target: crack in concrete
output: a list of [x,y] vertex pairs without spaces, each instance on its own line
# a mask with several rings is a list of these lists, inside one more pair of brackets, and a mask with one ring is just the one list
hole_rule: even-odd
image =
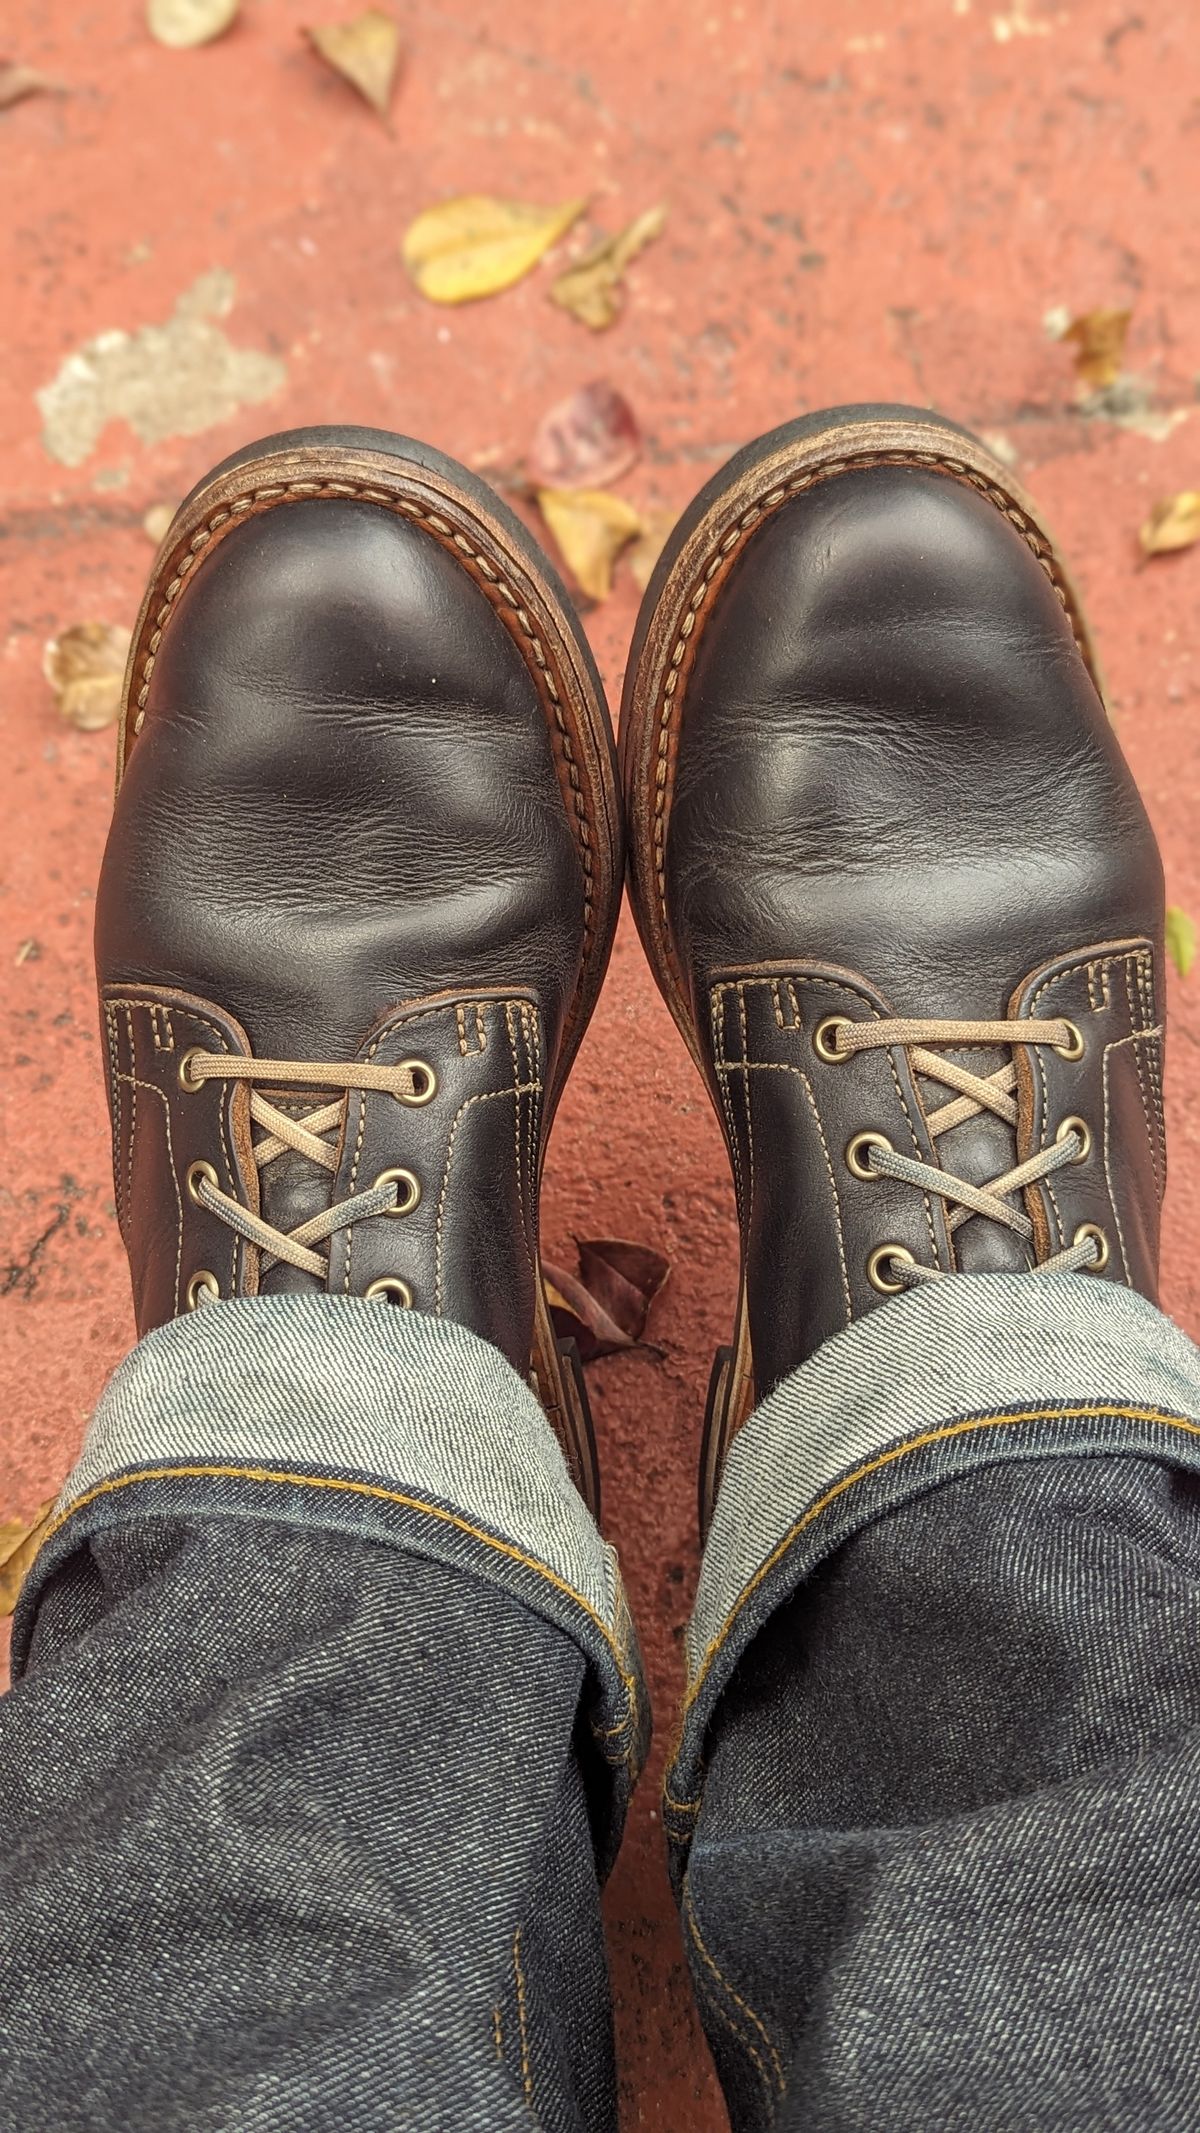
[[69,1222],[70,1206],[64,1202],[59,1204],[52,1220],[31,1245],[22,1259],[11,1261],[0,1273],[0,1297],[18,1293],[28,1298],[34,1294],[40,1278],[40,1264],[42,1256],[51,1240]]

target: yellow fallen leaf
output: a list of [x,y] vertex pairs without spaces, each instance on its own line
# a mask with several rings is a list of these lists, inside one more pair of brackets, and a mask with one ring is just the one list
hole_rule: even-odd
[[347,22],[307,28],[306,34],[318,54],[365,98],[382,117],[387,115],[400,57],[400,32],[393,18],[374,7]]
[[1169,906],[1166,912],[1165,936],[1167,949],[1181,977],[1187,977],[1194,961],[1197,943],[1195,925],[1189,915],[1179,907]]
[[1200,491],[1183,491],[1162,500],[1155,505],[1140,529],[1140,542],[1145,555],[1151,556],[1185,549],[1200,540]]
[[147,0],[147,22],[151,33],[159,43],[173,49],[194,48],[214,40],[231,27],[238,15],[240,0]]
[[643,515],[641,534],[629,551],[628,560],[631,573],[640,592],[645,593],[658,560],[677,521],[677,515],[671,510],[652,508]]
[[1123,365],[1126,337],[1131,315],[1129,308],[1100,308],[1075,317],[1064,329],[1062,339],[1076,343],[1075,368],[1080,378],[1091,387],[1100,388],[1112,385],[1120,375]]
[[157,503],[148,508],[142,519],[143,530],[156,547],[164,540],[174,517],[174,507],[165,503]]
[[53,1506],[53,1498],[40,1507],[32,1521],[11,1520],[0,1523],[0,1619],[10,1616],[15,1608],[21,1587],[40,1546]]
[[622,275],[633,258],[663,232],[667,210],[661,204],[644,212],[619,233],[601,241],[585,258],[559,275],[550,288],[551,299],[596,332],[613,325],[623,304]]
[[99,730],[114,722],[120,711],[131,632],[118,626],[94,622],[75,625],[45,644],[42,667],[65,720],[83,731]]
[[537,492],[538,505],[568,566],[583,592],[595,600],[605,599],[611,591],[615,561],[623,549],[642,532],[642,517],[623,499],[602,490],[542,489]]
[[450,199],[416,217],[404,238],[402,250],[406,266],[421,292],[436,303],[454,304],[486,296],[510,286],[527,274],[584,210],[587,201],[578,198],[548,209],[479,194]]

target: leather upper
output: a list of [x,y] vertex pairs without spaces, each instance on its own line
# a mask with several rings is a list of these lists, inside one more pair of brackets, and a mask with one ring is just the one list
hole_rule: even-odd
[[[294,499],[234,526],[185,587],[158,650],[143,723],[120,788],[98,895],[96,942],[120,1219],[130,1254],[140,1332],[181,1310],[196,1267],[216,1275],[222,1293],[320,1287],[315,1276],[279,1261],[259,1272],[259,1254],[186,1192],[188,1167],[207,1160],[225,1191],[285,1231],[397,1165],[418,1176],[421,1199],[409,1214],[360,1221],[330,1239],[328,1288],[353,1295],[391,1273],[409,1283],[416,1306],[459,1318],[528,1368],[536,1268],[537,1182],[546,1097],[582,961],[584,878],[577,833],[565,807],[545,712],[527,659],[470,573],[420,526],[366,501]],[[214,1080],[189,1089],[179,1064],[189,1048],[295,1062],[421,1059],[435,1070],[436,1100],[410,1109],[384,1090],[349,1092],[334,1177],[290,1149],[257,1174],[249,1088]],[[269,1096],[298,1118],[329,1097],[298,1078]]]
[[[1153,833],[1049,572],[1004,512],[967,483],[917,467],[880,467],[836,473],[785,503],[752,535],[700,618],[677,744],[662,880],[672,947],[737,1173],[759,1394],[850,1319],[883,1299],[864,1278],[867,1255],[882,1241],[901,1243],[925,1266],[972,1271],[1022,1268],[1070,1244],[1080,1222],[1103,1225],[1112,1249],[1103,1275],[1154,1294],[1164,1157],[1161,1114],[1162,874]],[[811,1041],[819,1020],[831,1014],[991,1020],[1024,1013],[1074,1019],[1086,1042],[1078,1063],[1038,1047],[1017,1047],[1019,1126],[976,1115],[931,1143],[925,1119],[950,1093],[924,1084],[901,1045],[825,1063]],[[1037,1249],[982,1216],[947,1234],[943,1201],[894,1178],[855,1179],[844,1153],[855,1132],[879,1130],[897,1149],[983,1185],[1050,1141],[1067,1115],[1083,1116],[1093,1137],[1090,1156],[1026,1192]],[[945,1055],[980,1075],[1004,1065],[1007,1052],[965,1049]]]

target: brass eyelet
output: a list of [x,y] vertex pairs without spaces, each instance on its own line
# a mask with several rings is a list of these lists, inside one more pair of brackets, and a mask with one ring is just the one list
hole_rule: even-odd
[[183,1054],[178,1064],[178,1079],[182,1088],[192,1093],[197,1092],[205,1085],[200,1078],[193,1078],[190,1069],[191,1062],[200,1054],[202,1047],[191,1047]]
[[1077,1245],[1088,1239],[1094,1240],[1098,1247],[1098,1255],[1091,1263],[1080,1271],[1098,1273],[1107,1266],[1110,1255],[1109,1243],[1105,1231],[1094,1223],[1085,1223],[1076,1228],[1072,1241],[1073,1245]]
[[207,1182],[213,1189],[219,1189],[219,1177],[213,1166],[204,1161],[196,1161],[189,1167],[186,1178],[186,1186],[189,1197],[195,1204],[203,1205],[198,1188],[201,1182]]
[[385,1300],[390,1303],[394,1303],[398,1308],[411,1309],[414,1301],[412,1292],[408,1284],[398,1277],[382,1277],[369,1284],[364,1293],[366,1300]]
[[1055,1054],[1067,1060],[1077,1060],[1082,1057],[1085,1047],[1084,1037],[1076,1024],[1065,1018],[1061,1018],[1070,1034],[1066,1045],[1056,1045],[1051,1047]]
[[189,1311],[195,1310],[203,1299],[220,1300],[220,1287],[216,1276],[209,1271],[202,1269],[195,1273],[189,1280],[185,1294],[186,1306]]
[[842,1015],[829,1015],[822,1019],[813,1032],[813,1047],[819,1057],[827,1063],[844,1064],[849,1056],[836,1049],[836,1031],[842,1027],[853,1027],[853,1019]]
[[399,1167],[386,1169],[375,1178],[373,1190],[392,1183],[404,1189],[403,1197],[399,1197],[397,1205],[384,1211],[388,1218],[403,1216],[412,1212],[422,1199],[421,1183],[411,1170]]
[[1073,1133],[1078,1137],[1081,1143],[1080,1151],[1070,1159],[1073,1164],[1080,1164],[1086,1161],[1091,1154],[1093,1142],[1091,1130],[1082,1118],[1074,1115],[1063,1118],[1055,1137],[1057,1143],[1062,1143]]
[[894,1153],[893,1145],[886,1136],[877,1131],[861,1131],[853,1136],[845,1150],[845,1160],[848,1168],[856,1178],[875,1182],[884,1174],[872,1168],[867,1159],[870,1148],[877,1148],[889,1153]]
[[883,1268],[889,1262],[897,1262],[910,1265],[916,1265],[914,1255],[905,1248],[893,1243],[887,1243],[876,1248],[869,1256],[866,1269],[869,1282],[878,1293],[889,1295],[901,1293],[906,1285],[901,1281],[893,1281],[885,1278]]
[[408,1072],[414,1083],[413,1093],[396,1098],[407,1107],[421,1107],[432,1101],[438,1090],[438,1078],[434,1069],[425,1061],[413,1058],[400,1062],[397,1072]]

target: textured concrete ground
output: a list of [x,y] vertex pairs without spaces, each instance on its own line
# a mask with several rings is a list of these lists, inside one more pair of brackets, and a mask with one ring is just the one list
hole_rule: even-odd
[[[629,1],[615,12],[562,0],[509,0],[503,9],[395,0],[410,52],[390,131],[312,58],[298,32],[322,0],[245,0],[241,25],[207,51],[173,54],[148,40],[137,0],[7,0],[3,44],[70,87],[0,114],[0,294],[7,351],[0,372],[0,667],[7,765],[0,959],[6,1045],[2,1075],[0,1516],[31,1512],[62,1478],[99,1385],[131,1336],[124,1268],[113,1212],[89,965],[92,891],[109,808],[113,736],[66,730],[40,677],[43,640],[75,620],[131,621],[152,553],[140,520],[245,437],[284,424],[346,418],[413,431],[467,459],[515,460],[547,405],[586,379],[607,375],[634,403],[647,437],[643,462],[620,486],[638,504],[678,505],[742,439],[803,409],[857,396],[917,400],[1003,438],[1078,569],[1109,666],[1114,714],[1163,841],[1172,901],[1200,911],[1195,813],[1200,784],[1199,551],[1139,568],[1135,529],[1160,494],[1200,486],[1200,238],[1194,206],[1200,131],[1200,15],[1109,0],[1005,7],[1005,0]],[[679,1681],[679,1639],[696,1571],[693,1458],[710,1352],[729,1326],[736,1266],[729,1182],[713,1120],[624,922],[609,987],[563,1109],[551,1158],[546,1218],[552,1256],[570,1255],[570,1235],[623,1235],[662,1245],[675,1265],[652,1328],[660,1350],[612,1359],[592,1372],[612,1530],[620,1535],[656,1687],[660,1744],[609,1899],[626,2127],[715,2129],[725,2122],[688,2004],[655,1813],[655,1787]],[[665,199],[668,231],[633,269],[625,318],[598,338],[546,303],[546,270],[507,295],[460,311],[434,310],[407,282],[397,248],[407,220],[438,197],[469,189],[546,201],[586,192],[601,229]],[[1200,1324],[1200,978],[1173,989],[1168,1095],[1173,1157],[1165,1282],[1167,1305],[1194,1332]],[[1131,304],[1130,362],[1158,409],[1189,412],[1165,438],[1078,413],[1069,352],[1042,329],[1047,309]],[[49,451],[34,396],[85,341],[172,321],[171,359],[148,384],[145,340],[50,405]],[[637,598],[627,575],[588,623],[615,699]]]

